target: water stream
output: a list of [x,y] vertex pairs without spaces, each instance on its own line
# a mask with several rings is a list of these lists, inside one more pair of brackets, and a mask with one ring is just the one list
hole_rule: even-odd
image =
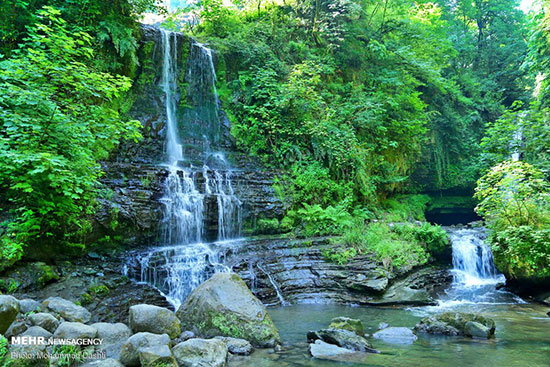
[[[179,99],[178,80],[184,60],[178,60],[178,33],[161,30],[161,47],[163,55],[162,73],[159,85],[163,90],[166,126],[165,157],[164,165],[168,172],[163,188],[163,195],[160,201],[163,205],[160,241],[161,247],[153,247],[146,251],[133,253],[129,256],[127,268],[130,276],[157,287],[176,308],[193,289],[216,272],[230,270],[222,262],[226,251],[243,243],[239,239],[242,222],[242,203],[237,195],[232,177],[232,169],[223,152],[211,148],[219,145],[221,123],[218,97],[215,85],[216,77],[212,51],[204,45],[194,41],[191,42],[185,77],[188,84],[187,97],[192,106],[183,113],[178,112]],[[200,141],[193,141],[196,156],[202,157],[202,163],[197,166],[197,157],[190,159],[184,156],[184,148],[180,134],[180,119],[184,126],[193,127],[196,131],[184,132],[187,140],[188,136],[200,136]],[[217,242],[205,243],[206,224],[209,217],[207,202],[214,199],[216,203],[214,215],[217,219]]]
[[525,302],[520,298],[502,288],[506,281],[503,274],[499,273],[494,264],[493,255],[489,245],[484,240],[486,230],[482,228],[450,229],[449,234],[452,244],[453,282],[439,301],[437,308],[446,308],[459,307],[466,304],[512,304]]

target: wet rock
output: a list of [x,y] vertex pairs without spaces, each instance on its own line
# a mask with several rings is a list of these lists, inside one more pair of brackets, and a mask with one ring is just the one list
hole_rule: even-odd
[[13,336],[15,336],[19,335],[24,332],[28,329],[28,325],[23,321],[19,320],[15,320],[10,326],[6,332],[4,336],[9,339]]
[[338,329],[342,329],[351,331],[356,333],[357,335],[364,336],[364,331],[363,326],[361,320],[357,319],[353,319],[345,317],[338,317],[333,319],[332,318],[329,328]]
[[77,322],[86,323],[90,321],[91,315],[89,311],[85,308],[65,299],[58,297],[50,297],[43,301],[42,304],[44,310],[49,310],[54,313],[60,316],[64,319],[71,322]]
[[59,325],[59,320],[52,315],[47,313],[37,313],[29,316],[28,319],[31,323],[31,324],[35,326],[39,326],[52,333],[56,330]]
[[227,336],[245,339],[251,342],[253,346],[264,347],[273,347],[280,343],[279,333],[277,329],[263,304],[253,295],[239,276],[233,273],[218,273],[195,289],[178,310],[177,315],[185,329],[193,330],[198,336],[208,338],[219,336]]
[[385,323],[386,322],[381,322],[380,324],[379,322],[378,329],[379,330],[381,330],[389,327],[389,324]]
[[108,358],[113,358],[118,359],[122,345],[126,342],[131,335],[131,331],[128,326],[122,323],[97,323],[90,325],[97,329],[97,338],[103,339],[103,344],[98,347],[98,350],[104,352]]
[[52,335],[52,333],[39,326],[33,326],[29,328],[26,331],[19,335],[21,335],[21,336],[42,337],[46,339],[50,338]]
[[350,277],[347,286],[351,289],[359,291],[363,291],[377,293],[383,292],[387,288],[389,284],[389,279],[385,276],[379,274],[385,271],[373,271],[372,273],[364,274],[358,274]]
[[4,295],[0,295],[0,334],[4,334],[8,329],[12,323],[16,318],[20,308],[19,303],[15,297]]
[[40,306],[41,306],[40,302],[36,301],[32,299],[23,299],[19,301],[20,307],[20,312],[24,314],[26,314],[32,312],[36,312],[40,310]]
[[173,339],[178,337],[181,332],[181,325],[180,320],[176,317],[175,313],[168,309],[152,305],[142,304],[130,307],[129,318],[129,323],[130,327],[134,333],[141,332],[149,332],[157,334],[168,334]]
[[320,339],[321,341],[354,351],[374,353],[380,353],[375,349],[374,349],[366,339],[352,331],[340,329],[324,329],[317,331],[311,331],[307,333],[307,338],[308,342],[313,342]]
[[173,353],[179,366],[182,367],[225,367],[228,354],[228,350],[226,345],[223,341],[216,339],[191,339],[176,345],[173,349]]
[[91,361],[81,366],[82,367],[124,367],[124,365],[117,360],[113,358],[105,358],[107,359],[103,359],[92,361]]
[[97,335],[97,328],[77,322],[62,322],[59,326],[55,331],[54,336],[55,338],[70,339],[94,339]]
[[482,338],[487,339],[491,337],[492,333],[491,334],[491,329],[482,324],[478,322],[473,321],[469,321],[465,323],[464,328],[464,333],[466,336],[478,338]]
[[141,367],[178,367],[175,359],[170,349],[167,345],[160,345],[158,346],[142,348],[139,351],[139,358]]
[[[469,322],[473,322],[478,323],[488,329],[487,337],[494,335],[495,329],[495,324],[493,320],[476,314],[452,312],[447,312],[423,318],[415,327],[415,331],[424,333],[448,335],[452,336],[461,335],[466,335],[466,324]],[[471,331],[475,325],[470,325]]]
[[376,339],[380,339],[384,341],[389,343],[404,344],[411,344],[415,342],[418,338],[409,328],[403,327],[389,327],[382,329],[372,335]]
[[146,332],[141,332],[131,336],[123,345],[120,351],[120,361],[126,366],[139,366],[140,362],[139,352],[142,348],[146,348],[167,345],[170,343],[170,337],[166,334],[159,335]]
[[243,339],[228,337],[218,336],[214,339],[218,339],[224,342],[227,346],[229,352],[233,354],[248,355],[252,353],[254,349],[252,345],[247,341]]
[[366,360],[366,354],[364,353],[354,352],[348,349],[324,342],[320,340],[316,340],[315,343],[309,344],[309,352],[314,358],[328,360],[344,362],[359,363],[364,363]]

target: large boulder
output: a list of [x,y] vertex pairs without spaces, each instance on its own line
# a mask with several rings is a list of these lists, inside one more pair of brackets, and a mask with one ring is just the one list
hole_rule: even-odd
[[37,313],[29,316],[28,319],[33,326],[39,326],[52,333],[56,330],[59,325],[59,320],[52,315],[47,313]]
[[133,333],[142,332],[149,332],[157,334],[168,334],[172,340],[176,338],[181,334],[181,325],[180,321],[172,311],[166,308],[144,304],[141,304],[130,307],[129,316],[129,325]]
[[236,273],[218,273],[195,289],[177,311],[177,315],[185,329],[192,330],[199,336],[205,338],[211,338],[217,336],[226,336],[245,339],[251,342],[256,347],[273,347],[281,342],[279,333],[265,307],[250,291],[244,282]]
[[223,341],[216,339],[191,339],[176,345],[173,349],[173,353],[179,366],[182,367],[225,367],[228,354],[228,350],[226,345]]
[[91,325],[93,327],[97,329],[97,338],[103,339],[103,343],[98,348],[99,351],[104,352],[108,358],[118,359],[122,345],[126,342],[131,335],[131,331],[128,326],[122,323],[96,323]]
[[0,334],[4,334],[7,331],[11,324],[16,318],[20,308],[19,303],[17,299],[11,296],[5,295],[0,295]]
[[[495,324],[494,320],[476,314],[452,312],[447,312],[423,318],[415,327],[415,331],[424,333],[448,335],[453,336],[460,335],[481,337],[479,336],[482,334],[481,329],[486,338],[490,338],[495,333]],[[475,334],[472,334],[474,329],[476,329]],[[469,324],[471,322],[480,325]],[[484,329],[479,328],[483,325]],[[465,326],[468,324],[468,330]]]
[[71,322],[75,322],[86,323],[90,321],[91,315],[89,311],[85,308],[77,305],[72,302],[59,297],[50,297],[42,302],[43,310],[50,310],[51,312],[60,316],[67,321]]
[[158,346],[142,348],[139,351],[140,367],[178,367],[175,359],[168,345],[160,345]]
[[62,322],[59,326],[55,331],[54,338],[65,339],[91,339],[96,338],[97,334],[97,328],[77,322]]
[[342,329],[351,331],[356,333],[357,335],[364,336],[364,329],[361,320],[357,319],[353,319],[345,317],[337,317],[332,319],[329,328],[336,329]]
[[248,355],[252,353],[254,349],[252,345],[247,341],[243,339],[228,337],[218,336],[214,339],[218,339],[226,343],[229,352],[233,354],[244,355]]
[[389,343],[404,344],[411,344],[415,342],[418,338],[409,328],[403,327],[387,327],[376,332],[372,335],[375,339],[379,339]]
[[342,329],[334,329],[330,328],[328,329],[324,329],[317,331],[311,331],[307,333],[307,338],[308,342],[315,342],[317,339],[325,342],[331,344],[354,351],[374,353],[380,353],[372,347],[369,342],[363,337],[351,331]]
[[141,332],[131,336],[121,348],[120,353],[120,361],[126,366],[132,367],[133,366],[140,366],[140,358],[139,353],[141,349],[166,345],[170,344],[170,337],[166,334],[159,335],[146,332]]

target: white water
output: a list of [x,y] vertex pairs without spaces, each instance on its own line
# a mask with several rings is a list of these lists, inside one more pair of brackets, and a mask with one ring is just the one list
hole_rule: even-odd
[[[284,306],[290,305],[290,303],[285,300],[280,289],[280,288],[274,279],[269,272],[268,272],[259,264],[257,264],[258,269],[262,271],[267,277],[272,285],[275,291],[281,305]],[[271,307],[271,304],[266,305]]]
[[[179,71],[177,33],[161,30],[163,58],[162,75],[160,83],[165,99],[166,128],[165,161],[168,172],[163,189],[163,197],[159,200],[163,205],[161,243],[164,247],[151,249],[145,252],[135,254],[129,260],[132,275],[141,282],[151,284],[161,291],[174,306],[178,307],[190,292],[214,273],[231,270],[224,264],[225,253],[242,245],[243,240],[228,240],[240,236],[241,220],[241,202],[235,192],[231,169],[223,153],[219,152],[205,152],[206,158],[201,170],[181,167],[184,160],[183,149],[178,130],[178,87],[177,80]],[[188,64],[188,77],[194,79],[189,91],[199,103],[217,101],[215,83],[216,77],[212,55],[212,51],[203,45],[195,42],[191,45],[199,51]],[[210,244],[204,242],[207,202],[208,198],[215,198],[217,206],[218,241]],[[204,124],[205,129],[209,128],[212,116],[208,115]],[[214,124],[220,123],[216,106],[214,116]],[[209,151],[210,143],[206,137],[204,147]],[[211,169],[205,162],[210,161],[217,169]],[[199,185],[202,178],[204,186]],[[130,272],[128,265],[125,271]]]
[[495,268],[493,256],[490,246],[483,241],[484,233],[484,228],[474,228],[472,229],[452,229],[449,234],[452,243],[453,281],[451,286],[441,298],[435,309],[461,307],[467,305],[499,304],[524,303],[520,298],[500,287],[505,284],[506,278]]
[[166,163],[169,170],[169,174],[164,183],[164,196],[160,201],[164,204],[162,228],[163,234],[162,239],[164,244],[184,244],[201,241],[203,228],[204,197],[197,188],[195,175],[190,171],[181,169],[178,165],[183,159],[183,153],[178,133],[176,109],[177,101],[177,75],[178,71],[177,48],[177,37],[176,33],[161,29],[163,54],[163,63],[161,84],[165,97],[166,129]]
[[149,252],[137,255],[136,259],[141,270],[140,281],[152,285],[161,290],[169,302],[178,308],[181,303],[196,287],[209,278],[214,273],[231,271],[224,263],[226,254],[230,251],[241,246],[245,242],[241,239],[227,241],[220,241],[208,244],[204,243],[197,243],[185,246],[168,246],[155,249]]

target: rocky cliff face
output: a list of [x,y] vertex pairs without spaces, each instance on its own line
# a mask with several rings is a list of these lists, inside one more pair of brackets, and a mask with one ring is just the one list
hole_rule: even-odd
[[[357,256],[345,264],[336,264],[326,260],[322,253],[332,248],[328,239],[300,240],[263,237],[221,244],[205,252],[204,256],[211,252],[217,253],[217,260],[208,266],[209,258],[200,259],[207,263],[202,270],[205,280],[220,266],[219,261],[229,270],[236,272],[243,278],[253,293],[266,304],[273,305],[292,303],[334,303],[364,305],[427,305],[434,304],[438,294],[451,283],[452,277],[448,270],[435,267],[427,267],[420,269],[388,269],[381,263],[370,256]],[[166,294],[175,294],[174,289],[178,287],[178,277],[183,281],[190,276],[184,272],[174,271],[172,269],[181,269],[190,263],[181,260],[187,253],[172,249],[159,249],[137,250],[134,254],[130,253],[125,260],[129,277],[144,281],[154,279],[156,285]],[[145,275],[148,279],[140,279]]]
[[[163,195],[163,184],[169,174],[167,168],[163,167],[166,131],[165,97],[160,84],[163,63],[162,48],[162,36],[159,29],[149,26],[143,26],[139,52],[140,66],[131,93],[125,103],[131,117],[141,122],[143,139],[138,142],[124,142],[110,160],[103,163],[104,172],[102,194],[99,200],[100,208],[95,217],[93,233],[89,242],[104,241],[114,241],[133,246],[156,243],[161,226],[163,206],[161,199]],[[182,139],[185,161],[180,163],[191,172],[201,193],[205,190],[204,163],[215,169],[216,161],[205,153],[213,149],[222,149],[231,167],[231,178],[237,195],[243,204],[242,209],[242,221],[252,227],[258,218],[268,218],[281,217],[283,213],[282,203],[276,197],[272,185],[275,173],[264,170],[258,163],[236,150],[229,134],[229,124],[220,108],[218,118],[219,126],[213,126],[211,119],[212,110],[219,101],[211,101],[200,107],[200,100],[195,93],[190,93],[200,76],[189,77],[193,73],[198,73],[194,64],[197,57],[197,43],[182,34],[177,34],[176,60],[181,67],[177,76],[179,88],[178,125]],[[218,231],[218,208],[214,195],[205,198],[205,240],[214,240]],[[207,176],[213,172],[206,172]]]

